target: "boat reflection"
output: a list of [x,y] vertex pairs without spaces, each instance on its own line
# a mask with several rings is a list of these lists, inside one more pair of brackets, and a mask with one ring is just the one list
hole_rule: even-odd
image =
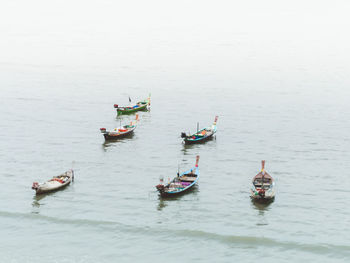
[[166,200],[165,202],[162,198],[159,198],[159,202],[157,208],[158,211],[160,211],[167,206]]
[[40,195],[34,195],[32,205],[34,207],[40,207],[41,203],[40,205],[40,200],[44,198],[46,195],[44,194]]
[[72,190],[73,184],[71,183],[72,184],[65,186],[67,187],[60,188],[50,192],[40,194],[36,194],[33,196],[33,200],[32,205],[34,207],[39,207],[44,204],[43,203],[42,200],[47,197],[52,196],[53,196],[58,193],[62,191],[69,191],[69,189]]
[[[251,202],[253,208],[258,211],[258,215],[263,217],[265,213],[265,212],[269,211],[271,207],[270,206],[273,202],[274,200],[263,201],[259,201],[252,199]],[[268,224],[260,221],[259,221],[258,225],[266,225]]]
[[[194,144],[185,144],[183,141],[182,144],[183,146],[181,150],[184,154],[185,155],[187,155],[192,152],[189,150],[201,148],[202,146],[205,142],[198,143]],[[209,142],[212,141],[216,141],[216,135],[207,140],[208,144],[206,147],[211,147],[215,144]]]
[[106,151],[107,149],[107,148],[111,147],[116,146],[117,143],[123,142],[123,143],[128,141],[132,139],[134,137],[134,133],[133,133],[129,134],[129,135],[122,138],[111,139],[109,140],[105,140],[103,144],[102,145],[103,150]]
[[130,119],[130,115],[125,115],[119,114],[121,115],[116,115],[116,118],[115,119],[119,121],[127,120]]
[[183,146],[181,150],[182,151],[184,155],[192,155],[193,151],[191,150],[196,149],[197,149],[201,147],[200,145],[202,144],[186,144],[182,143]]
[[164,208],[171,204],[171,202],[181,201],[185,201],[187,200],[182,200],[186,197],[184,196],[189,197],[189,200],[186,201],[189,201],[198,200],[199,187],[200,186],[196,185],[189,190],[185,192],[182,192],[178,194],[175,196],[165,197],[161,197],[158,193],[158,198],[159,202],[157,206],[157,210],[160,211]]
[[40,202],[40,201],[44,199],[46,197],[54,194],[55,193],[60,191],[64,189],[58,189],[58,190],[51,192],[35,195],[34,194],[33,199],[32,206],[35,207],[39,207],[44,203]]

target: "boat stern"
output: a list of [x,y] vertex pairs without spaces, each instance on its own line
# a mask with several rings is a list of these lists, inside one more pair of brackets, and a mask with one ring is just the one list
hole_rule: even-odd
[[38,182],[33,182],[33,183],[31,188],[37,192],[39,191],[40,186]]
[[159,184],[155,186],[159,193],[162,195],[165,193],[165,186],[163,184]]
[[262,189],[258,189],[252,188],[250,192],[250,195],[252,199],[257,200],[270,200],[274,199],[275,195],[275,191],[272,189],[268,189],[266,190]]

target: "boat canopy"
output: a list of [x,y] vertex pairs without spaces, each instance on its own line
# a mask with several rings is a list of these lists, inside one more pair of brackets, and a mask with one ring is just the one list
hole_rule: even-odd
[[254,177],[252,181],[254,182],[255,180],[264,178],[264,182],[269,180],[273,181],[273,178],[266,172],[265,171],[263,175],[263,172],[258,173],[255,177]]

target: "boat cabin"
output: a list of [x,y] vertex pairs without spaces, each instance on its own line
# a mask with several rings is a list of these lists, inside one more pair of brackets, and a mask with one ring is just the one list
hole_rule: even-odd
[[197,174],[191,173],[187,173],[189,174],[185,174],[179,177],[174,178],[174,180],[166,186],[168,192],[169,191],[180,191],[192,184],[197,178]]
[[253,184],[255,188],[268,189],[269,189],[273,181],[272,177],[269,174],[265,172],[260,172],[260,173],[256,175],[253,179]]
[[180,181],[187,182],[192,182],[196,180],[197,176],[197,175],[193,173],[188,173],[190,174],[185,174],[180,177],[179,178]]

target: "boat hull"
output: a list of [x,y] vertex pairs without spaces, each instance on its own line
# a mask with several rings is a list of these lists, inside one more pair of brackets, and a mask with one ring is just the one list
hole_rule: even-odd
[[138,111],[143,111],[147,110],[147,108],[148,104],[144,104],[146,105],[143,105],[139,107],[130,109],[126,109],[118,108],[117,110],[117,114],[119,115],[126,114],[130,114],[134,113]]
[[269,202],[274,200],[275,198],[275,193],[273,190],[272,192],[267,194],[264,196],[259,195],[259,193],[257,196],[256,191],[251,190],[251,192],[250,196],[253,201],[265,203],[263,202]]
[[184,143],[188,145],[193,144],[198,144],[206,142],[211,139],[213,138],[214,133],[213,133],[209,135],[199,139],[196,139],[184,138]]
[[128,137],[132,135],[135,129],[133,129],[127,132],[116,135],[110,135],[109,133],[105,133],[103,134],[106,141],[107,140],[115,140]]
[[63,184],[60,186],[53,188],[40,188],[36,190],[36,195],[44,194],[47,193],[56,191],[64,188],[68,185],[69,185],[71,181],[70,181],[67,183]]
[[165,198],[170,197],[168,198],[173,197],[180,196],[184,194],[192,191],[196,185],[197,184],[194,184],[189,187],[181,191],[175,192],[159,192],[161,197]]

